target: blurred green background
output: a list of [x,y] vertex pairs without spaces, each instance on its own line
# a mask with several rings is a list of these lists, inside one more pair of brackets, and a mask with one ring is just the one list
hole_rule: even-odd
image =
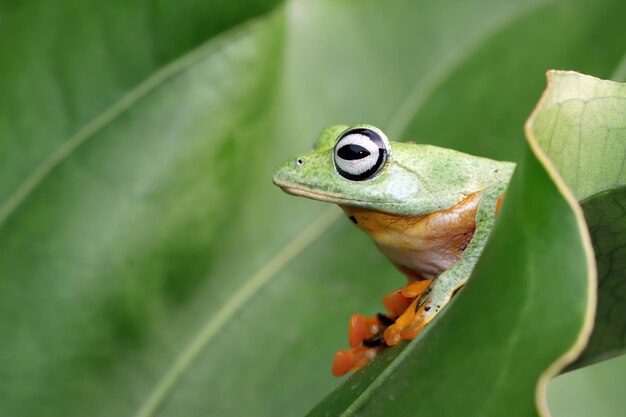
[[[285,196],[269,182],[276,164],[309,147],[320,129],[330,124],[366,122],[380,126],[393,139],[418,140],[497,159],[519,161],[524,149],[523,125],[545,86],[546,69],[572,69],[606,79],[626,79],[624,1],[338,1],[161,1],[0,0],[0,393],[0,416],[303,415],[340,382],[328,374],[333,351],[345,347],[346,318],[357,310],[369,315],[379,310],[381,296],[404,282],[372,245],[346,222],[326,222],[321,204]],[[622,416],[626,400],[619,389],[626,381],[626,362],[623,357],[558,377],[549,388],[554,416]]]

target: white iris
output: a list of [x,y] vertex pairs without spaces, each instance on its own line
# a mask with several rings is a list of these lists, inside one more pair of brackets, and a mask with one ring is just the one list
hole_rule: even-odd
[[[345,172],[355,175],[359,175],[371,169],[377,162],[379,155],[379,147],[367,136],[362,134],[354,133],[346,136],[339,141],[335,147],[335,160],[338,167]],[[369,152],[368,156],[360,159],[348,160],[342,158],[336,153],[345,145],[357,145],[365,148]]]

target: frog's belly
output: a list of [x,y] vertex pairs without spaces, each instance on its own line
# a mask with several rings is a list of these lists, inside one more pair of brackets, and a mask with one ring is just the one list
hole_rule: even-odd
[[449,209],[417,217],[400,216],[351,206],[341,206],[349,218],[360,228],[371,236],[381,251],[395,264],[402,270],[410,275],[431,278],[450,268],[460,259],[474,232],[476,211],[478,206],[480,193],[475,193],[468,196],[455,206]]
[[428,240],[416,239],[409,243],[401,241],[400,245],[381,243],[375,241],[379,249],[397,266],[402,270],[407,269],[424,278],[431,278],[452,267],[461,257],[463,247],[468,243],[464,235],[451,237],[453,238],[449,240],[440,240],[432,241]]

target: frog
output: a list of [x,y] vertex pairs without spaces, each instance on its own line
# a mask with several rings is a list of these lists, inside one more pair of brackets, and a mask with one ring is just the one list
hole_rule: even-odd
[[368,317],[356,312],[350,319],[348,329],[349,348],[336,352],[331,368],[333,375],[338,376],[360,369],[372,360],[383,350],[396,345],[402,341],[415,339],[444,308],[469,279],[486,244],[494,225],[515,166],[512,162],[498,161],[428,144],[390,141],[382,130],[370,124],[331,125],[323,130],[314,142],[313,149],[288,160],[277,168],[273,175],[273,182],[288,194],[325,202],[337,204],[352,223],[371,237],[375,245],[408,280],[406,285],[384,296],[382,303],[387,312]]

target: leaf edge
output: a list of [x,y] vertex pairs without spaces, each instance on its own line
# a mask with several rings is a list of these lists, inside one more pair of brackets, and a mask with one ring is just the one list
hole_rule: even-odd
[[574,75],[596,78],[575,71],[563,70],[548,70],[546,74],[547,84],[539,100],[524,125],[524,133],[532,152],[544,168],[562,196],[569,205],[574,214],[579,231],[588,266],[587,273],[588,289],[587,306],[583,323],[578,336],[572,346],[551,364],[540,376],[537,382],[535,394],[535,401],[540,417],[552,417],[547,402],[547,387],[550,380],[556,376],[579,356],[585,348],[593,330],[597,301],[597,270],[594,250],[591,242],[591,238],[581,206],[565,182],[556,168],[541,147],[535,137],[532,129],[534,121],[544,105],[550,93],[554,91],[554,77],[563,74]]

